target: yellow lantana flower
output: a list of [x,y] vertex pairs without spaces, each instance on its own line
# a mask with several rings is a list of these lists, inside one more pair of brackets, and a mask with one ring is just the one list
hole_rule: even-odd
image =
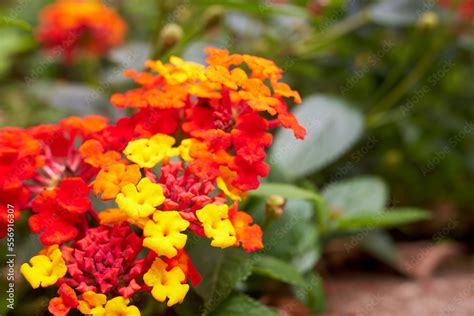
[[82,299],[78,301],[77,309],[85,315],[104,315],[105,311],[103,305],[106,304],[107,299],[106,295],[102,294],[98,294],[92,291],[87,291],[82,294]]
[[104,316],[137,316],[141,315],[139,310],[136,306],[132,305],[128,306],[130,301],[122,296],[118,296],[108,301],[106,300],[106,296],[103,294],[97,294],[92,291],[88,291],[83,294],[83,300],[79,300],[78,310],[85,315]]
[[47,287],[53,285],[66,274],[67,268],[58,245],[53,245],[44,249],[38,255],[31,258],[29,262],[31,264],[25,263],[21,266],[20,271],[33,288],[35,289],[39,287]]
[[181,232],[187,229],[190,223],[182,218],[177,211],[156,211],[153,216],[153,220],[149,220],[145,225],[143,233],[145,237],[143,241],[143,246],[153,250],[155,253],[171,258],[177,255],[177,251],[185,247],[187,236]]
[[122,192],[117,195],[116,202],[121,210],[125,211],[132,219],[137,219],[149,216],[155,211],[155,208],[163,203],[165,199],[161,185],[156,183],[152,183],[149,178],[142,178],[136,187],[132,182],[122,187]]
[[191,138],[186,139],[182,140],[180,146],[178,147],[179,149],[180,155],[182,159],[186,161],[190,161],[192,158],[189,153],[190,151],[190,149],[193,143],[193,139]]
[[213,238],[211,245],[215,247],[225,248],[233,245],[236,243],[235,230],[231,222],[228,218],[228,206],[224,204],[222,205],[209,204],[197,211],[196,214],[199,220],[203,225],[204,230],[206,237]]
[[117,163],[112,165],[105,169],[100,170],[93,184],[94,193],[98,194],[100,191],[102,200],[109,200],[115,198],[120,191],[123,186],[129,183],[135,184],[141,179],[141,174],[139,166],[134,164],[132,165],[126,165],[121,163]]
[[169,271],[167,271],[167,264],[159,258],[156,258],[148,272],[144,274],[143,279],[145,284],[152,287],[151,293],[156,300],[163,302],[168,298],[167,306],[171,306],[177,303],[181,303],[189,290],[189,284],[183,284],[187,278],[179,266],[175,266]]
[[179,155],[179,150],[177,147],[173,148],[175,141],[174,137],[164,134],[157,134],[148,139],[144,138],[130,141],[123,152],[129,160],[134,162],[143,168],[151,168],[153,167],[165,158],[167,158]]

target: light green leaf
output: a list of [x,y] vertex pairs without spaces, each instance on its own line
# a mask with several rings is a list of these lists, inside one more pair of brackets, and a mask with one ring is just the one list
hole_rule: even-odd
[[323,286],[322,278],[318,275],[310,271],[305,277],[305,282],[304,286],[297,286],[293,287],[293,291],[296,297],[308,307],[312,311],[317,313],[325,311],[326,307],[326,298]]
[[242,12],[253,14],[260,16],[276,15],[293,16],[305,18],[309,18],[308,10],[304,8],[293,5],[277,5],[269,3],[265,1],[258,4],[251,2],[239,0],[194,0],[192,4],[209,6],[212,5],[219,5],[224,7],[230,9],[238,10]]
[[428,219],[431,217],[431,213],[424,210],[413,208],[397,208],[395,209],[389,210],[379,213],[372,211],[357,214],[340,219],[337,224],[337,230],[343,230],[362,229],[369,228],[381,228],[394,227],[418,221]]
[[203,279],[199,285],[195,289],[198,294],[203,298],[204,304],[202,311],[204,316],[214,310],[232,291],[238,283],[243,281],[249,277],[252,271],[253,263],[252,256],[238,248],[219,249],[210,246],[208,240],[202,240],[194,245],[189,251],[192,260],[195,264],[197,269],[201,274]]
[[394,266],[398,259],[398,251],[392,238],[386,231],[377,230],[375,231],[370,231],[366,233],[360,244],[361,248],[363,249],[371,255],[385,263]]
[[13,27],[25,30],[26,31],[31,31],[32,29],[32,27],[26,22],[22,20],[10,18],[8,17],[0,17],[0,27]]
[[214,316],[276,316],[280,315],[277,312],[270,308],[244,294],[234,294],[223,302],[211,315]]
[[303,104],[295,107],[294,113],[302,125],[307,129],[308,133],[304,141],[295,139],[291,131],[283,129],[278,131],[269,154],[269,161],[275,170],[272,175],[274,179],[280,177],[287,180],[293,180],[310,174],[319,170],[337,159],[349,149],[359,138],[363,129],[363,119],[361,114],[341,99],[333,97],[320,95],[314,95],[304,99]]
[[364,177],[359,177],[334,183],[329,185],[323,189],[321,194],[328,204],[342,213],[342,217],[352,216],[360,212],[367,212],[368,210],[372,210],[378,212],[382,211],[386,206],[388,198],[388,191],[387,187],[382,179],[375,177],[366,176]]
[[300,273],[291,265],[281,260],[274,257],[268,256],[259,256],[255,258],[256,261],[253,268],[253,272],[260,275],[272,278],[279,281],[294,285],[298,285],[303,286],[305,282]]
[[316,192],[304,189],[290,184],[284,183],[262,183],[258,189],[249,193],[252,194],[250,195],[267,197],[273,195],[278,195],[288,199],[297,199],[316,200],[320,200],[320,196]]

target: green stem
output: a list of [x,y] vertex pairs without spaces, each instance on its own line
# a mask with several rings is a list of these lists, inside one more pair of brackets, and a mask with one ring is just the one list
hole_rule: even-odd
[[156,0],[156,4],[158,12],[157,23],[157,24],[154,35],[152,47],[151,52],[151,59],[156,60],[160,58],[162,47],[161,48],[160,38],[161,32],[163,28],[165,19],[167,15],[168,11],[167,1],[165,0]]
[[319,194],[315,194],[312,200],[314,209],[315,209],[317,225],[319,233],[322,235],[327,230],[328,226],[329,213],[330,211],[329,207],[325,201]]
[[326,31],[321,32],[314,35],[312,41],[304,43],[301,47],[297,48],[297,52],[301,58],[308,58],[312,57],[315,52],[322,48],[326,46],[337,39],[363,26],[371,21],[370,8],[366,8],[347,18],[337,23]]
[[382,119],[384,113],[391,108],[412,88],[429,69],[436,57],[439,49],[440,43],[432,46],[430,50],[420,59],[414,68],[403,81],[402,81],[379,103],[370,111],[367,120],[367,125],[370,126],[378,125],[377,121]]
[[[400,79],[407,67],[413,53],[416,52],[418,47],[415,48],[416,45],[410,44],[407,49],[405,54],[403,55],[402,60],[395,65],[395,67],[391,68],[389,73],[386,77],[382,84],[377,89],[374,94],[374,95],[370,104],[372,104],[380,100],[383,96],[387,94],[391,87]],[[417,43],[417,33],[413,31],[411,38],[410,43]]]

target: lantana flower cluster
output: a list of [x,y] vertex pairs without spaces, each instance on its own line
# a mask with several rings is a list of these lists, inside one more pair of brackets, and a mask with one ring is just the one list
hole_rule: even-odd
[[78,57],[86,55],[93,56],[101,56],[107,53],[111,48],[116,47],[122,43],[127,27],[125,21],[116,13],[114,9],[105,5],[99,0],[58,0],[42,10],[39,18],[40,22],[36,33],[38,41],[44,49],[55,55],[62,55],[66,63],[73,63]]
[[[168,62],[148,61],[144,73],[128,69],[124,74],[136,81],[138,88],[111,96],[111,103],[119,108],[126,108],[134,114],[112,123],[102,116],[69,117],[54,125],[42,125],[24,129],[6,128],[0,130],[0,200],[14,206],[16,218],[29,214],[28,223],[32,233],[38,235],[45,249],[21,266],[21,272],[33,288],[55,286],[58,294],[49,302],[49,311],[55,315],[67,315],[73,308],[86,315],[140,315],[138,307],[133,305],[139,293],[150,293],[157,300],[171,306],[183,301],[190,287],[198,284],[202,278],[185,250],[190,235],[207,236],[211,247],[241,247],[248,252],[262,249],[262,230],[238,204],[249,191],[257,188],[270,167],[265,163],[266,150],[272,142],[271,130],[280,126],[293,130],[295,137],[303,139],[306,131],[288,110],[286,101],[301,102],[300,95],[281,80],[283,72],[272,61],[248,55],[231,54],[225,49],[207,48],[207,66],[173,57]],[[6,209],[2,209],[1,229],[4,236],[7,226]]]

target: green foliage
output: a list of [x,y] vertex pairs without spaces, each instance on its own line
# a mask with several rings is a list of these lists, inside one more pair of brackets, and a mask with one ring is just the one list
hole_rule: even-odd
[[305,281],[299,272],[295,268],[284,261],[270,256],[257,256],[255,259],[255,263],[252,271],[256,274],[264,276],[280,281],[290,284],[295,285],[304,286]]
[[297,200],[290,200],[286,206],[283,216],[273,221],[264,232],[263,240],[265,248],[263,249],[264,253],[286,261],[292,264],[294,268],[301,272],[305,272],[312,269],[321,256],[321,248],[318,229],[314,224],[314,212],[312,204],[305,201]]
[[366,211],[373,211],[377,212],[385,207],[388,201],[388,190],[384,182],[380,178],[367,176],[365,177],[359,177],[334,183],[332,183],[324,188],[321,194],[330,206],[341,212],[341,216],[344,217],[356,216],[358,213]]
[[274,169],[287,180],[294,180],[319,170],[337,159],[351,147],[358,139],[362,133],[363,119],[360,113],[348,105],[346,101],[333,97],[316,95],[305,98],[303,104],[296,107],[294,113],[302,125],[307,129],[308,133],[304,141],[294,139],[293,132],[281,129],[277,134],[269,154],[269,161]]
[[322,198],[315,192],[310,190],[303,189],[294,185],[287,183],[262,183],[257,190],[251,192],[250,194],[252,195],[266,197],[273,195],[279,195],[288,199],[301,199],[318,201]]
[[395,227],[414,222],[422,220],[426,220],[431,218],[431,215],[429,211],[413,208],[395,208],[382,211],[372,211],[362,212],[354,215],[339,219],[337,225],[337,230],[346,230],[372,228],[386,228]]
[[25,21],[8,17],[0,17],[0,28],[3,27],[12,27],[21,29],[27,31],[32,31],[32,27]]
[[210,316],[275,316],[279,315],[277,312],[262,304],[246,295],[242,294],[232,294],[229,298],[224,301]]
[[238,283],[243,281],[249,277],[252,271],[253,263],[251,256],[245,254],[243,250],[235,248],[224,250],[210,247],[207,240],[198,240],[190,250],[190,255],[198,270],[202,274],[203,280],[195,290],[203,298],[202,315],[207,315],[217,307],[232,291]]
[[303,286],[297,286],[293,287],[293,291],[298,299],[302,302],[312,311],[317,313],[322,312],[326,309],[326,298],[321,277],[313,272],[311,272],[304,275],[305,283]]

